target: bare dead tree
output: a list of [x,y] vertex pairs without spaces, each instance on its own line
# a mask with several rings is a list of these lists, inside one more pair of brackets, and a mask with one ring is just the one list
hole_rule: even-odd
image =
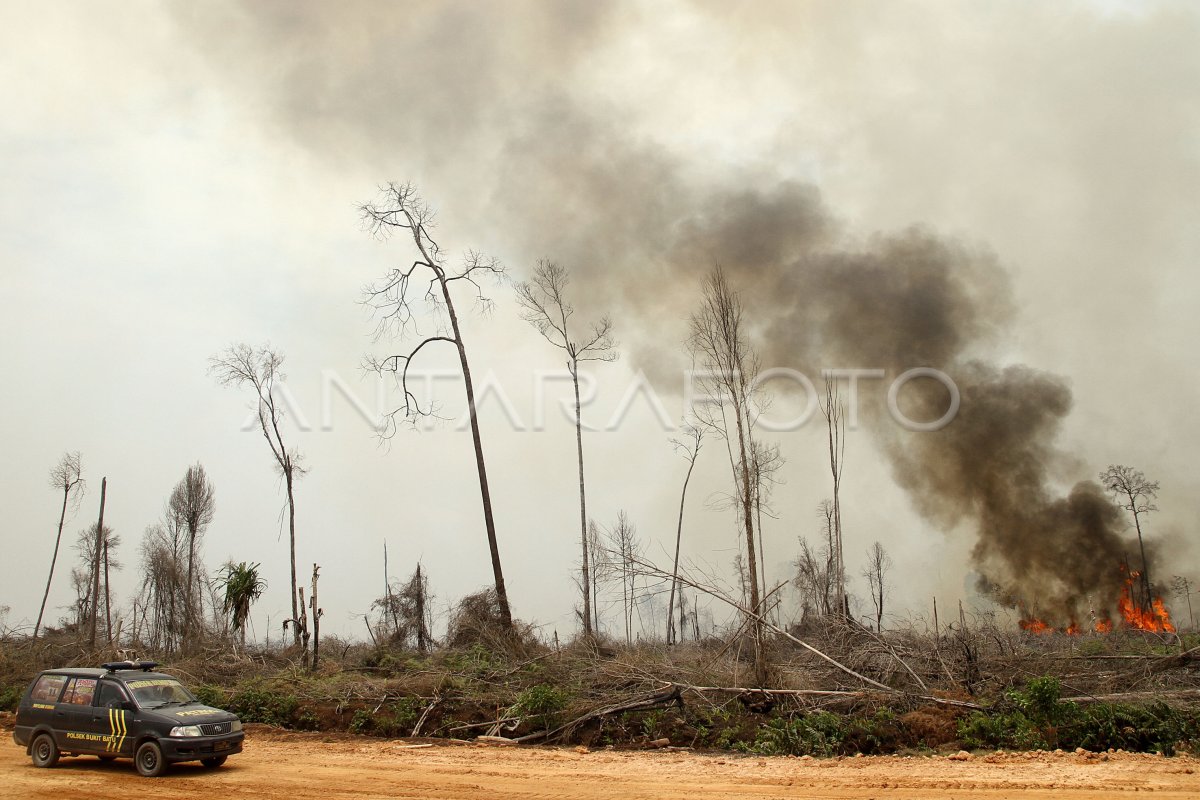
[[666,640],[668,645],[677,642],[674,617],[675,599],[678,586],[678,575],[681,547],[682,530],[687,489],[702,445],[703,427],[689,424],[684,426],[684,438],[670,440],[676,450],[682,454],[688,465],[682,487],[677,526],[677,532],[673,564],[673,572],[667,610],[667,621]]
[[518,283],[515,288],[518,303],[522,310],[522,319],[530,323],[552,345],[564,351],[567,356],[566,366],[573,380],[580,505],[581,560],[584,636],[592,636],[589,557],[580,393],[579,386],[579,363],[591,361],[611,362],[617,358],[611,320],[606,316],[591,325],[589,332],[579,340],[572,335],[571,324],[574,308],[565,296],[569,278],[567,270],[552,262],[543,260],[538,263],[531,280]]
[[446,342],[456,349],[463,376],[487,537],[502,627],[512,631],[512,617],[502,569],[470,367],[452,291],[465,282],[474,288],[476,302],[487,309],[491,303],[483,294],[479,279],[488,275],[499,278],[504,269],[496,260],[468,250],[461,267],[453,270],[448,267],[440,246],[432,237],[433,213],[410,184],[389,183],[382,191],[379,200],[360,207],[364,224],[372,235],[384,238],[400,230],[411,238],[418,257],[406,267],[394,269],[381,280],[364,288],[364,302],[378,317],[376,340],[389,331],[403,338],[416,328],[417,305],[422,301],[449,316],[449,329],[442,326],[437,334],[424,337],[405,353],[367,358],[367,366],[380,374],[389,373],[397,378],[403,397],[401,405],[387,415],[383,436],[394,434],[398,417],[412,422],[419,416],[432,414],[432,408],[423,408],[409,387],[408,376],[412,362],[425,346]]
[[[76,601],[86,610],[85,616],[89,625],[89,638],[98,635],[102,607],[105,624],[103,630],[106,641],[111,635],[112,630],[110,601],[109,572],[121,569],[122,565],[115,554],[121,543],[121,537],[106,525],[101,527],[94,523],[79,533],[74,547],[79,554],[80,565],[75,571],[76,591],[82,590],[86,593]],[[95,633],[90,629],[95,624]]]
[[886,575],[893,565],[892,560],[879,541],[875,541],[867,552],[867,565],[863,570],[862,575],[867,578],[876,617],[876,631],[882,634],[882,622],[884,611],[884,604],[886,593]]
[[1103,486],[1113,495],[1120,507],[1132,513],[1138,538],[1141,560],[1140,581],[1143,591],[1142,608],[1149,610],[1153,599],[1151,578],[1149,573],[1140,520],[1141,515],[1159,510],[1153,503],[1159,489],[1159,481],[1149,481],[1142,472],[1126,465],[1110,465],[1106,471],[1100,474],[1099,478]]
[[198,463],[189,467],[180,481],[175,487],[168,501],[168,510],[182,525],[186,538],[186,570],[185,605],[183,617],[183,645],[190,648],[197,623],[203,621],[202,596],[198,593],[200,572],[197,568],[198,554],[203,535],[214,518],[215,510],[215,490],[202,465]]
[[602,629],[599,596],[602,577],[610,568],[607,551],[604,547],[599,527],[594,520],[589,520],[588,529],[588,551],[590,555],[591,578],[591,605],[593,617],[592,629],[598,635]]
[[[292,619],[298,618],[298,612],[295,496],[294,492],[295,482],[308,471],[302,466],[303,455],[295,448],[287,448],[282,435],[281,424],[284,414],[277,401],[277,386],[287,379],[282,370],[284,356],[268,346],[254,348],[245,343],[234,345],[209,360],[209,372],[221,386],[240,388],[248,385],[254,392],[257,417],[261,431],[269,446],[275,466],[284,482],[287,503],[290,561]],[[294,644],[299,644],[299,630],[294,630]]]
[[848,608],[845,586],[845,569],[840,502],[840,488],[844,464],[845,440],[845,406],[841,399],[838,384],[827,374],[824,383],[824,395],[821,400],[821,408],[827,423],[827,439],[833,488],[832,505],[832,551],[834,571],[835,598],[839,615],[847,616]]
[[614,576],[620,581],[621,587],[623,618],[627,645],[631,645],[633,640],[632,628],[637,599],[637,571],[636,564],[641,556],[642,545],[637,536],[636,528],[629,520],[624,510],[618,512],[617,522],[612,529],[608,531],[608,549],[612,556],[610,560]]
[[63,493],[60,518],[57,528],[56,539],[46,586],[32,638],[36,640],[41,627],[60,547],[65,518],[69,506],[76,510],[84,492],[85,482],[81,475],[81,456],[79,451],[64,453],[57,465],[50,471],[49,480],[51,487]]
[[822,551],[816,550],[804,539],[800,538],[799,542],[800,548],[798,558],[793,564],[796,571],[793,583],[799,593],[803,613],[802,620],[807,617],[809,611],[813,610],[818,616],[828,616],[832,611],[831,597],[832,585],[832,562],[827,545]]
[[311,670],[315,672],[319,669],[319,660],[320,638],[319,632],[320,620],[323,615],[323,609],[319,606],[318,595],[319,565],[314,562],[312,571],[311,588],[312,592],[309,602],[312,611],[313,629]]
[[1171,584],[1173,592],[1175,596],[1185,599],[1188,607],[1190,624],[1191,629],[1195,630],[1195,621],[1191,597],[1194,592],[1190,587],[1190,581],[1184,576],[1177,575],[1173,577]]
[[751,466],[752,476],[751,485],[754,500],[753,504],[758,538],[759,583],[763,592],[767,588],[766,563],[763,528],[763,516],[775,517],[770,504],[770,498],[773,488],[779,481],[777,475],[784,462],[779,446],[766,444],[759,439],[752,440],[753,450]]
[[698,417],[717,431],[726,441],[734,474],[735,493],[744,534],[750,594],[750,619],[755,645],[755,677],[760,684],[766,681],[766,667],[763,656],[761,595],[758,578],[758,560],[756,551],[752,457],[753,451],[752,427],[754,420],[753,396],[758,369],[758,359],[749,344],[743,326],[743,307],[737,294],[729,284],[723,271],[718,265],[704,280],[700,308],[690,317],[688,346],[701,370],[699,384],[708,389],[708,395],[721,398],[716,409],[709,408]]
[[373,602],[372,607],[381,612],[378,627],[380,641],[390,641],[403,647],[411,644],[421,654],[427,654],[433,645],[432,630],[432,600],[429,590],[428,576],[419,562],[413,573],[405,583],[393,587],[389,584],[384,595]]

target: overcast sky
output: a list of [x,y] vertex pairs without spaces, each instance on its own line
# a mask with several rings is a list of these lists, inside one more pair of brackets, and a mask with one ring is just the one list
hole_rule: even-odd
[[[0,366],[0,500],[5,511],[0,596],[10,626],[32,624],[44,585],[60,506],[45,476],[64,451],[81,450],[89,490],[63,536],[69,542],[96,517],[101,477],[110,482],[105,520],[122,538],[121,598],[133,596],[141,537],[188,466],[200,461],[216,483],[217,513],[204,547],[210,570],[230,558],[262,563],[271,588],[252,613],[257,634],[277,627],[288,605],[284,496],[262,436],[244,428],[250,399],[206,375],[207,358],[235,342],[270,343],[284,353],[293,409],[288,431],[311,471],[296,487],[300,574],[321,563],[325,630],[363,637],[362,616],[382,590],[385,540],[394,579],[424,563],[440,608],[491,581],[469,435],[450,423],[380,441],[351,399],[376,412],[381,384],[359,368],[365,354],[395,352],[359,304],[362,286],[412,258],[403,240],[375,241],[362,231],[356,210],[386,180],[413,181],[438,213],[440,243],[454,255],[472,248],[497,256],[519,280],[543,257],[572,269],[580,316],[611,314],[623,358],[596,368],[597,397],[584,419],[602,428],[644,372],[672,421],[682,414],[685,321],[705,270],[740,253],[707,251],[680,231],[722,224],[734,197],[804,197],[841,242],[866,242],[916,226],[993,259],[1007,277],[1013,312],[987,342],[988,358],[1056,373],[1071,385],[1075,407],[1058,434],[1055,479],[1067,486],[1115,462],[1135,465],[1163,483],[1150,534],[1170,544],[1173,569],[1195,570],[1199,374],[1196,365],[1200,193],[1200,13],[1191,2],[855,2],[165,3],[128,0],[52,4],[0,3]],[[521,425],[493,394],[481,411],[500,545],[515,615],[564,634],[572,630],[578,513],[572,427],[558,409],[570,384],[548,380],[544,430],[534,432],[538,375],[561,369],[561,357],[518,318],[509,287],[487,285],[496,309],[465,324],[474,373],[502,387]],[[851,433],[843,492],[848,567],[856,577],[868,545],[879,538],[895,559],[895,613],[921,614],[935,592],[948,603],[968,594],[972,530],[945,530],[918,516],[866,434]],[[606,527],[625,508],[655,559],[666,563],[685,466],[643,392],[613,430],[588,433],[589,511]],[[830,493],[823,433],[814,425],[776,437],[788,462],[764,533],[769,580],[786,578],[799,536],[818,535],[817,503]],[[688,504],[685,553],[727,571],[737,550],[734,514],[716,501],[728,482],[728,465],[715,443],[704,452]],[[55,620],[72,598],[68,574],[76,553],[64,548],[50,596]],[[435,389],[448,415],[461,414],[460,385],[446,380]],[[425,367],[452,370],[449,354],[432,353]]]

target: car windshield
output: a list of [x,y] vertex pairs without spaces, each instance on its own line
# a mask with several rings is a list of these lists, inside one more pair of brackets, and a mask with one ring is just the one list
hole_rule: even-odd
[[197,701],[177,680],[161,678],[150,678],[126,682],[126,686],[131,690],[138,705],[144,708],[153,708],[173,704],[185,704]]

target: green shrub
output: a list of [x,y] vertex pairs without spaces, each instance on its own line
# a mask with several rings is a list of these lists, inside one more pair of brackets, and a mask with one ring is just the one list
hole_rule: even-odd
[[426,704],[420,697],[408,696],[395,701],[390,707],[392,718],[392,726],[398,733],[404,730],[411,731],[424,711]]
[[193,693],[199,701],[205,705],[219,708],[223,708],[228,701],[228,697],[225,691],[217,687],[207,684],[201,684],[193,690]]
[[228,710],[234,712],[245,722],[256,722],[285,727],[294,727],[298,705],[297,697],[273,690],[256,681],[240,687],[228,700]]
[[19,703],[24,691],[24,687],[18,686],[2,686],[0,689],[0,710],[5,711],[15,711]]
[[1112,748],[1133,751],[1154,752],[1159,751],[1171,756],[1180,748],[1195,750],[1200,743],[1200,721],[1194,711],[1173,708],[1159,702],[1146,706],[1134,706],[1115,704],[1097,704],[1084,708],[1067,732],[1071,738],[1069,745],[1096,751]]
[[830,756],[838,753],[846,736],[846,726],[843,717],[827,712],[818,712],[792,718],[773,718],[760,728],[753,743],[734,743],[734,749],[761,755],[797,755]]
[[1200,744],[1200,720],[1193,711],[1173,708],[1161,702],[1146,706],[1099,703],[1082,707],[1060,701],[1061,688],[1057,679],[1050,677],[1032,679],[1024,690],[1013,690],[1007,693],[1003,707],[987,712],[977,711],[960,721],[958,732],[965,745],[975,748],[1047,749],[1054,747],[1069,749],[1080,747],[1094,751],[1112,749],[1173,754],[1181,747],[1192,749]]
[[531,717],[536,725],[544,729],[552,728],[557,724],[560,712],[566,708],[567,702],[567,696],[561,689],[547,684],[538,684],[523,691],[515,704],[516,714]]
[[364,734],[371,733],[375,728],[375,720],[374,716],[369,710],[363,709],[359,709],[354,714],[349,725],[350,732],[357,734]]

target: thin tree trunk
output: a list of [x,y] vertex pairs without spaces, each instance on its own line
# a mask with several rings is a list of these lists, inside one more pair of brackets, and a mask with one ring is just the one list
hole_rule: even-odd
[[[677,526],[677,533],[672,576],[672,580],[667,611],[668,626],[667,631],[667,644],[673,644],[675,639],[674,632],[674,602],[678,584],[678,574],[681,546],[681,538],[687,488],[694,468],[696,458],[693,455],[682,487]],[[682,621],[679,629],[682,634]]]
[[512,630],[512,617],[501,564],[493,515],[492,504],[475,401],[474,390],[466,351],[452,299],[444,277],[439,269],[439,282],[450,319],[463,373],[469,415],[484,516],[501,622],[506,630]]
[[420,563],[418,563],[416,570],[416,586],[415,611],[417,619],[417,647],[420,654],[427,654],[429,647],[429,637],[425,622],[426,610],[426,597],[425,584]]
[[583,608],[584,636],[590,638],[593,633],[591,621],[590,592],[590,575],[589,552],[587,537],[587,521],[584,464],[582,437],[581,407],[578,376],[578,362],[573,358],[569,365],[573,380],[575,401],[575,412],[580,500],[582,568]]
[[64,487],[64,497],[57,532],[55,547],[53,552],[51,565],[44,595],[39,612],[32,639],[36,640],[40,630],[50,590],[58,553],[60,548],[62,532],[64,526],[66,509],[68,504],[71,487]]
[[195,603],[193,598],[194,584],[194,566],[195,538],[196,532],[195,527],[189,519],[187,525],[187,535],[188,543],[184,622],[183,643],[183,649],[186,653],[193,648],[193,628],[195,621]]
[[[298,619],[299,610],[297,606],[298,600],[297,569],[295,531],[295,517],[293,483],[293,467],[291,461],[291,456],[289,452],[284,468],[289,514],[289,529],[290,563],[292,617],[293,621]],[[300,632],[297,627],[293,626],[293,640],[294,644],[300,643]],[[280,446],[282,450],[282,440]]]
[[1144,592],[1143,609],[1147,611],[1151,610],[1153,599],[1146,555],[1144,545],[1142,531],[1140,527],[1140,521],[1135,498],[1131,494],[1130,499],[1130,504],[1133,509],[1133,513],[1139,544],[1142,565],[1141,574],[1141,580]]
[[319,630],[319,621],[322,614],[318,602],[318,586],[319,570],[318,565],[314,563],[312,577],[312,593],[311,600],[313,623],[313,634],[312,657],[311,668],[314,672],[318,670],[319,664],[319,645],[320,641]]
[[102,477],[101,494],[99,517],[97,525],[97,535],[93,554],[92,577],[92,595],[89,636],[89,649],[95,650],[98,617],[99,597],[100,565],[100,546],[103,533],[103,525],[106,496],[106,477]]
[[103,549],[104,590],[106,625],[106,636],[110,646],[113,644],[111,610],[111,596],[109,574],[109,546],[108,537],[102,535]]
[[752,511],[753,498],[750,493],[750,478],[743,407],[747,399],[734,392],[733,398],[741,472],[742,494],[742,508],[748,557],[747,564],[750,594],[750,605],[754,616],[752,622],[753,627],[755,678],[760,686],[766,683],[766,672],[762,649],[762,637],[761,600],[758,583],[758,572]]

